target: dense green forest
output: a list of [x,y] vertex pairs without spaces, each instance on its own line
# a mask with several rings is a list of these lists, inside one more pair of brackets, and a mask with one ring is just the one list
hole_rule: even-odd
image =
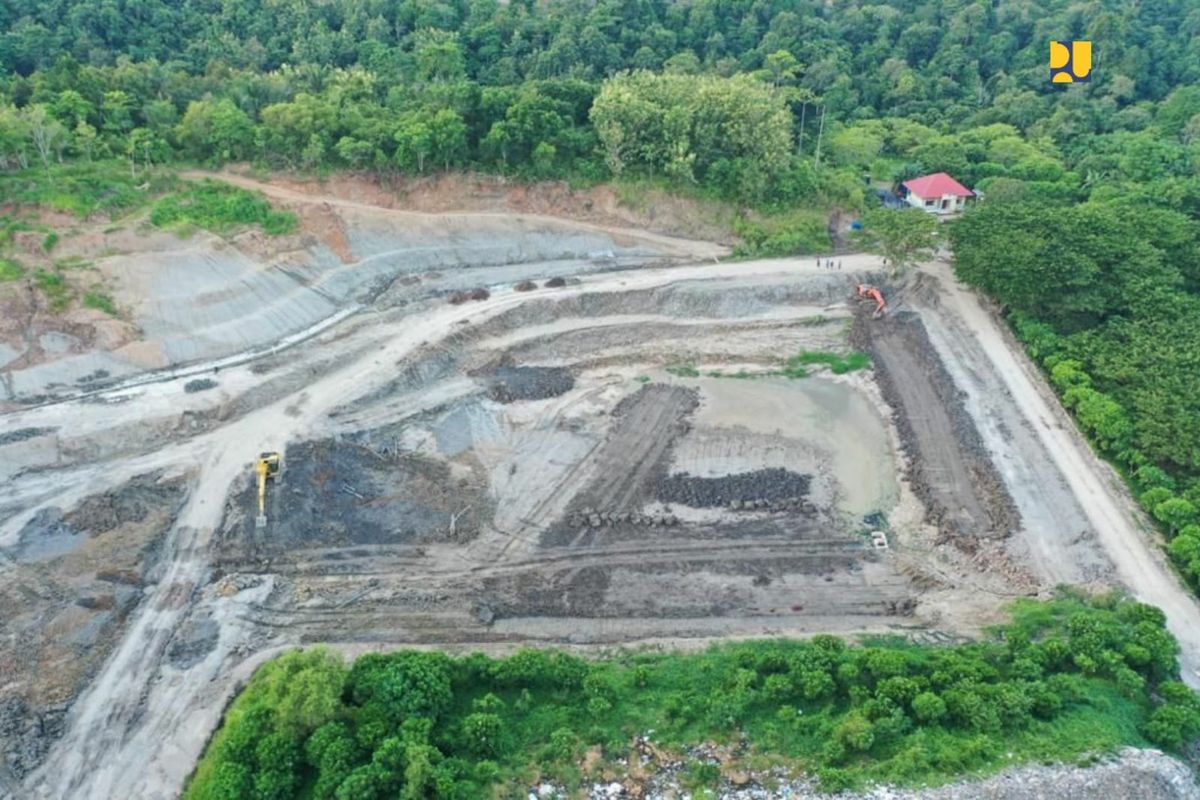
[[[862,202],[861,172],[889,178],[899,163],[926,170],[946,168],[969,182],[1003,176],[1038,185],[1074,175],[1060,190],[1075,199],[1112,171],[1139,181],[1180,178],[1175,193],[1194,206],[1200,191],[1179,149],[1199,133],[1200,89],[1175,90],[1200,80],[1200,8],[1184,0],[1149,3],[913,2],[722,1],[716,2],[448,2],[335,0],[323,3],[191,0],[168,4],[125,0],[8,0],[0,9],[0,164],[11,168],[68,157],[121,156],[144,162],[256,160],[273,166],[367,168],[412,173],[467,166],[539,177],[601,178],[627,170],[659,174],[745,201],[777,205],[822,200],[854,206]],[[1076,36],[1096,41],[1095,81],[1063,90],[1047,81],[1047,41]],[[967,128],[1006,125],[965,139]]]
[[[229,710],[184,796],[189,800],[221,800],[246,797],[357,800],[436,797],[469,800],[498,794],[524,797],[529,784],[543,778],[577,786],[584,750],[599,744],[610,759],[628,751],[632,738],[650,731],[657,746],[670,750],[707,740],[748,745],[747,756],[768,764],[773,755],[818,776],[823,790],[860,786],[864,781],[937,782],[971,770],[991,770],[1026,759],[1069,759],[1148,741],[1173,751],[1200,731],[1200,698],[1177,681],[1176,643],[1165,630],[1161,611],[1114,597],[1019,602],[1012,622],[981,643],[950,647],[921,647],[883,641],[852,648],[836,637],[723,645],[700,654],[626,654],[596,661],[531,649],[503,659],[410,651],[362,656],[349,667],[325,650],[296,651],[263,666]],[[715,768],[696,762],[688,777],[697,790],[720,778]]]

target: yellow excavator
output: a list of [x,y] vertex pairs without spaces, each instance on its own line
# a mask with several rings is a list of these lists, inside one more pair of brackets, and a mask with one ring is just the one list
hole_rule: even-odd
[[268,522],[265,512],[266,488],[268,480],[275,480],[280,472],[282,456],[277,452],[263,452],[256,461],[255,468],[257,479],[258,516],[255,522],[256,528],[264,528]]

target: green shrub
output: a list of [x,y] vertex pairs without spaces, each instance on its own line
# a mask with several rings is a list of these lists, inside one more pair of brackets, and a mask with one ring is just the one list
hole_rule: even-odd
[[827,215],[821,211],[800,209],[784,214],[764,218],[754,221],[741,218],[735,222],[735,232],[744,240],[735,250],[735,255],[765,257],[828,253],[832,246],[828,231]]
[[99,310],[111,316],[118,316],[118,312],[115,304],[111,297],[105,294],[96,292],[87,292],[83,299],[83,305],[88,308]]
[[35,272],[34,278],[35,284],[47,297],[51,310],[58,312],[64,311],[71,301],[71,290],[64,277],[56,272],[40,269]]
[[20,263],[14,260],[0,257],[0,283],[14,281],[20,279],[24,274],[24,268]]
[[150,222],[157,227],[181,229],[194,226],[220,234],[228,234],[242,227],[256,225],[272,236],[293,232],[299,223],[294,213],[275,210],[261,193],[253,192],[212,180],[207,179],[197,183],[190,183],[178,192],[166,196],[156,202],[151,211]]
[[684,364],[672,365],[665,368],[668,373],[678,377],[687,377],[692,378],[700,376],[700,372],[694,365],[690,364]]
[[866,353],[858,352],[851,352],[844,356],[832,353],[806,351],[787,359],[782,374],[788,377],[803,377],[808,374],[804,367],[815,365],[827,365],[833,374],[842,374],[869,367],[871,363],[870,358]]

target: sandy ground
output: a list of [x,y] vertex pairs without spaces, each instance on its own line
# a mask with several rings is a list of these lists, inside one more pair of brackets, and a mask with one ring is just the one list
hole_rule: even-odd
[[[564,288],[517,292],[479,270],[471,279],[494,288],[489,299],[457,305],[392,288],[282,351],[222,354],[218,360],[5,414],[0,420],[0,568],[26,575],[33,545],[56,570],[70,553],[70,533],[46,527],[47,513],[68,512],[145,474],[186,486],[186,499],[146,535],[159,543],[137,577],[139,601],[110,640],[104,661],[64,715],[40,767],[0,760],[0,788],[17,797],[171,798],[179,791],[233,691],[266,654],[294,644],[331,640],[349,651],[412,645],[501,650],[529,642],[585,648],[823,632],[899,632],[934,641],[953,640],[995,620],[1009,597],[1046,591],[1062,580],[1119,584],[1164,609],[1184,648],[1185,679],[1198,682],[1200,609],[1178,584],[1121,485],[1088,449],[1037,374],[986,308],[936,263],[895,297],[896,313],[921,321],[922,337],[892,333],[892,320],[871,330],[876,373],[809,377],[809,387],[773,378],[688,377],[664,368],[684,364],[700,373],[768,372],[797,349],[843,349],[855,309],[846,301],[854,279],[879,276],[873,256],[845,256],[842,275],[821,269],[810,259],[714,263],[704,246],[606,230],[613,241],[642,241],[702,264],[613,270],[594,263]],[[271,493],[267,531],[254,531],[248,466],[265,449],[285,452],[285,472]],[[924,459],[964,467],[951,485],[920,469]],[[271,190],[289,203],[353,203],[288,189]],[[863,533],[885,530],[891,547],[875,551]],[[69,600],[73,584],[64,578],[56,591]],[[184,391],[201,374],[213,384]],[[4,690],[26,697],[19,679]]]

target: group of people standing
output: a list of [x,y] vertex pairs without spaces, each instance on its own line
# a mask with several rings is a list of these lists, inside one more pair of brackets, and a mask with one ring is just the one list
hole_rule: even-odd
[[840,258],[836,262],[831,258],[824,258],[818,257],[817,262],[817,266],[820,268],[842,270],[842,265]]

